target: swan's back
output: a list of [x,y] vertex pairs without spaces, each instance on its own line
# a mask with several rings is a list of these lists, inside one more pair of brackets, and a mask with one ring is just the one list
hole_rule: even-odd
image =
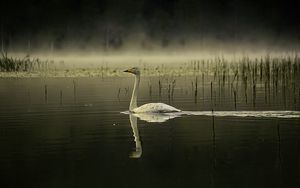
[[166,104],[162,103],[148,103],[134,109],[133,110],[134,113],[162,113],[175,112],[179,112],[182,111],[178,109]]

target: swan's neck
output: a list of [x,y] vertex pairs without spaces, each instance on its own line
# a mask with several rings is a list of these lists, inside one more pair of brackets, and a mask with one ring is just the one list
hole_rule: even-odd
[[131,111],[133,111],[133,109],[137,108],[137,98],[139,86],[140,80],[140,75],[135,75],[135,81],[132,95],[130,104],[129,109]]

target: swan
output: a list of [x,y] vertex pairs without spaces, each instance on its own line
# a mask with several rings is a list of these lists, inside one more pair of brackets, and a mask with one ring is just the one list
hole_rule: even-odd
[[139,88],[140,78],[140,72],[139,68],[135,67],[123,71],[129,73],[130,73],[135,75],[135,79],[134,86],[130,103],[129,110],[132,113],[165,113],[176,112],[180,112],[182,111],[178,109],[169,105],[162,103],[148,103],[138,107],[137,104],[137,97]]

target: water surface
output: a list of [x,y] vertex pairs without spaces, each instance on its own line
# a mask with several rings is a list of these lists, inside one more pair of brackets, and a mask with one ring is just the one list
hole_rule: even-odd
[[[258,84],[255,97],[251,90],[247,90],[247,101],[241,88],[235,101],[229,87],[214,85],[211,91],[211,78],[205,78],[204,83],[200,82],[196,96],[193,87],[194,77],[161,78],[155,77],[142,78],[139,100],[139,104],[162,101],[185,111],[198,112],[158,122],[149,122],[132,115],[121,113],[128,110],[133,81],[133,77],[111,77],[109,78],[43,78],[0,79],[0,173],[3,187],[165,187],[300,187],[300,119],[296,117],[242,116],[234,115],[241,111],[299,111],[299,96],[283,90],[266,92],[263,84]],[[174,92],[171,97],[167,87],[176,78]],[[221,110],[232,113],[225,116],[217,115]],[[161,79],[162,88],[159,93],[158,79]],[[211,115],[212,110],[215,114]]]

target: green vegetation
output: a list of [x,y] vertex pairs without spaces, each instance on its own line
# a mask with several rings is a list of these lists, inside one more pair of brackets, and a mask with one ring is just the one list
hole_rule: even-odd
[[[190,94],[193,98],[195,104],[209,98],[211,110],[216,110],[218,105],[223,101],[228,100],[233,104],[234,109],[241,109],[243,104],[250,104],[255,109],[261,101],[262,95],[264,104],[267,105],[279,98],[285,108],[292,105],[290,103],[298,110],[300,91],[300,59],[298,55],[277,57],[267,56],[259,58],[251,58],[246,56],[239,58],[227,59],[223,57],[218,57],[207,59],[184,60],[173,63],[171,59],[167,59],[159,65],[156,61],[142,60],[137,64],[132,64],[124,63],[124,65],[116,64],[113,60],[109,61],[101,61],[101,56],[98,64],[88,64],[87,62],[70,64],[66,64],[62,61],[58,63],[43,61],[26,56],[22,59],[8,57],[7,54],[2,54],[0,61],[0,77],[10,78],[15,77],[96,77],[104,78],[109,77],[129,77],[122,72],[127,68],[133,66],[139,66],[143,76],[148,82],[148,92],[150,97],[157,95],[160,99],[165,97],[171,103],[177,95],[185,94]],[[77,82],[73,81],[74,98],[76,99]],[[47,85],[45,85],[45,101],[47,101],[47,96],[48,90]],[[126,94],[130,92],[130,85],[124,88]],[[118,99],[123,91],[120,87],[117,92]],[[205,94],[205,90],[210,91],[207,95]],[[63,93],[58,94],[62,98]],[[179,86],[183,82],[186,84]]]
[[48,65],[48,61],[41,61],[40,59],[36,58],[37,59],[32,58],[28,55],[21,59],[19,58],[8,57],[7,53],[1,53],[0,62],[0,71],[3,72],[27,72],[37,70],[42,70],[47,69]]
[[[142,71],[143,76],[160,77],[162,82],[162,78],[168,78],[170,87],[169,92],[172,96],[172,91],[176,81],[173,77],[190,76],[194,76],[192,83],[195,96],[198,96],[199,77],[203,85],[205,80],[207,81],[208,76],[212,76],[214,80],[208,80],[213,82],[214,87],[221,86],[226,84],[232,88],[232,92],[237,89],[237,83],[241,83],[244,90],[251,88],[255,91],[258,84],[264,84],[267,90],[272,86],[278,90],[280,85],[288,86],[289,85],[295,85],[299,82],[300,68],[300,58],[296,55],[290,56],[275,57],[267,56],[259,58],[254,58],[244,57],[233,59],[227,59],[222,57],[210,58],[212,59],[187,60],[180,63],[175,63],[167,62],[159,65],[150,61],[138,64]],[[94,64],[92,67],[83,62],[80,66],[75,67],[71,64],[66,66],[63,61],[57,64],[52,61],[43,61],[38,58],[32,58],[28,55],[23,58],[8,57],[6,53],[2,53],[0,59],[0,77],[17,77],[23,74],[30,77],[34,76],[63,77],[98,77],[127,76],[122,71],[127,67],[135,65],[126,64],[119,66],[109,62]],[[162,86],[159,82],[160,91]],[[151,91],[152,87],[151,85],[149,90]],[[245,97],[247,100],[247,93]]]

